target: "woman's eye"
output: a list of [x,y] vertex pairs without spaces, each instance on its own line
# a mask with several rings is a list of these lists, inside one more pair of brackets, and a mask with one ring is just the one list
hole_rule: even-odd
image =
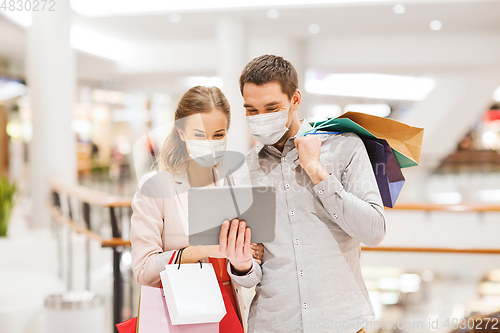
[[225,135],[223,134],[216,134],[215,137],[222,137]]
[[196,137],[203,138],[206,136],[202,134],[195,134]]

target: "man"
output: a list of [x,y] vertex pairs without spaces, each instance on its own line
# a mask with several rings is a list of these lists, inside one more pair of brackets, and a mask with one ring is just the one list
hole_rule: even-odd
[[246,164],[234,174],[234,184],[263,184],[276,186],[276,236],[273,242],[265,243],[262,266],[252,259],[249,248],[251,233],[242,220],[225,221],[221,230],[220,251],[229,259],[228,270],[233,280],[245,287],[256,286],[256,294],[251,305],[248,322],[248,330],[253,333],[276,332],[348,332],[363,332],[367,319],[374,319],[374,312],[360,270],[360,243],[370,246],[377,246],[385,236],[386,230],[383,205],[367,153],[361,139],[353,133],[302,135],[312,128],[305,120],[299,121],[297,111],[301,101],[297,74],[292,64],[278,56],[266,55],[254,59],[245,67],[240,77],[240,89],[243,96],[247,119],[252,134],[259,143],[247,155]]

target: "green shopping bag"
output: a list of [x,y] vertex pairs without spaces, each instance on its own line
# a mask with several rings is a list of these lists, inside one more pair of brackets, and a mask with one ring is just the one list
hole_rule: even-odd
[[363,137],[383,139],[387,141],[394,153],[401,168],[417,166],[419,162],[423,137],[423,129],[421,128],[410,126],[394,120],[356,112],[347,112],[341,116],[323,121],[311,123],[313,128],[311,131],[348,132],[353,132]]

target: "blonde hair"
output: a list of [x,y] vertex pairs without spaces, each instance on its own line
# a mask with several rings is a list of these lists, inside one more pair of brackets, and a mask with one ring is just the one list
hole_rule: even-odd
[[214,110],[218,110],[222,112],[226,115],[228,122],[228,129],[230,124],[230,107],[226,98],[220,89],[216,87],[195,86],[187,91],[180,99],[177,105],[174,119],[175,121],[171,132],[163,144],[161,151],[153,167],[157,166],[159,170],[165,170],[174,174],[180,174],[186,172],[188,159],[189,158],[185,142],[181,140],[178,129],[184,130],[185,122],[188,117],[195,114],[207,112]]

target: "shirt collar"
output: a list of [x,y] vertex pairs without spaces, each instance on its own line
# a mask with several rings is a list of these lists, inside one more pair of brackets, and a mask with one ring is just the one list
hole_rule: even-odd
[[[298,122],[302,123],[298,130],[295,136],[291,138],[287,139],[289,140],[293,140],[296,137],[298,137],[305,133],[305,132],[310,130],[313,128],[312,127],[309,123],[309,122],[304,119],[302,119]],[[258,143],[256,146],[257,154],[259,154],[263,148],[267,146],[261,143]]]
[[300,120],[302,123],[295,137],[299,137],[307,131],[309,131],[313,128],[309,123],[309,122],[304,119]]

